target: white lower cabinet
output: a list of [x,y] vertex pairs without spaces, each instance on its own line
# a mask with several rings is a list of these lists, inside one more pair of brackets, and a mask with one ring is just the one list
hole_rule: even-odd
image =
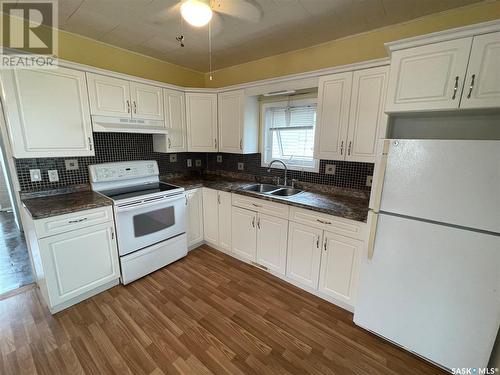
[[252,211],[232,206],[232,252],[236,255],[249,261],[255,261],[257,248],[257,229],[256,225],[257,217],[257,212]]
[[232,229],[231,214],[232,209],[231,200],[231,193],[228,192],[218,191],[218,221],[219,241],[218,245],[220,250],[227,253],[231,253],[232,243],[232,234],[231,227]]
[[186,192],[187,218],[187,235],[188,247],[191,247],[203,241],[204,236],[203,227],[203,204],[202,189],[194,189]]
[[265,214],[259,213],[257,219],[257,237],[256,258],[256,262],[260,265],[264,266],[269,269],[283,275],[285,274],[287,249],[288,224],[288,220],[272,216]]
[[318,290],[335,299],[347,303],[353,307],[356,295],[360,255],[363,247],[363,242],[358,240],[343,236],[337,235],[331,232],[324,231],[323,249],[321,257],[321,266]]
[[203,224],[204,240],[208,243],[214,246],[220,250],[227,253],[231,252],[231,193],[216,190],[208,188],[203,188]]
[[323,230],[293,222],[289,222],[288,248],[286,274],[287,277],[307,287],[316,289],[318,285],[318,280],[320,265]]

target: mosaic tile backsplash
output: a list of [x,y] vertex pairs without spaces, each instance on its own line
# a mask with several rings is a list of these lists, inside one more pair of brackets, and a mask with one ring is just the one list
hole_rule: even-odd
[[[21,191],[30,192],[53,189],[88,183],[88,164],[133,160],[157,160],[161,175],[172,173],[183,173],[209,171],[221,171],[238,172],[238,163],[243,163],[244,169],[242,173],[264,178],[269,176],[282,178],[283,171],[275,168],[268,173],[267,168],[261,167],[261,154],[240,155],[223,153],[219,154],[211,153],[180,153],[174,154],[177,160],[171,163],[170,159],[172,154],[157,153],[153,151],[153,139],[150,134],[104,133],[94,133],[95,157],[42,158],[22,159],[16,159],[16,165]],[[339,187],[363,190],[371,190],[366,185],[366,177],[373,175],[373,163],[363,163],[321,160],[319,173],[294,171],[288,171],[288,178],[311,183],[330,185]],[[42,181],[31,183],[29,169],[41,169]],[[66,170],[65,163],[67,159],[77,159],[79,170]],[[58,170],[59,182],[49,182],[48,171],[54,169]],[[333,164],[337,167],[334,175],[328,175],[324,173],[326,164]],[[187,159],[192,159],[192,167],[187,168]],[[222,163],[217,163],[217,155],[222,155]],[[196,161],[202,164],[197,167]]]

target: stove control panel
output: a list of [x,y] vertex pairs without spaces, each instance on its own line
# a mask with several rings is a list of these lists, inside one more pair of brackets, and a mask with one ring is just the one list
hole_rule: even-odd
[[133,179],[154,176],[158,176],[159,172],[157,162],[153,160],[154,161],[135,161],[125,162],[107,163],[92,165],[89,166],[89,175],[91,183],[116,181]]

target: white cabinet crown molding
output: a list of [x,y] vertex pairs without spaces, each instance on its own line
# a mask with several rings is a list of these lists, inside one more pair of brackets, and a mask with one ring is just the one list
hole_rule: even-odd
[[500,31],[500,20],[492,20],[494,21],[489,21],[465,26],[436,32],[428,34],[420,35],[399,40],[390,42],[384,44],[390,57],[393,51],[405,49],[441,42],[457,39],[471,37],[478,35],[496,32]]

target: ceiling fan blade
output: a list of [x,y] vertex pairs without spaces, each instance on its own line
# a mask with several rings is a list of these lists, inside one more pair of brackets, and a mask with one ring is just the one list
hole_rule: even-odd
[[258,4],[252,1],[248,0],[212,0],[211,4],[214,11],[226,15],[234,17],[251,22],[259,22],[262,16],[262,11]]

